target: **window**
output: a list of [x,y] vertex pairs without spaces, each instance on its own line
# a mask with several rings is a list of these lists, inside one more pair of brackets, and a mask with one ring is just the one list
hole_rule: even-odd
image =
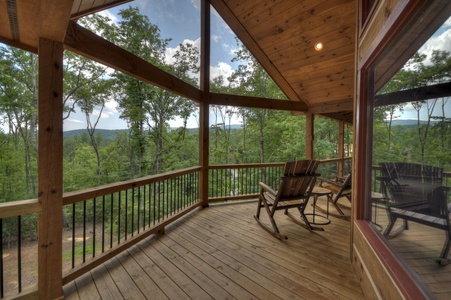
[[[447,276],[439,284],[440,272],[446,272],[446,268],[434,268],[434,276],[429,275],[429,270],[436,266],[435,259],[448,254],[443,252],[447,230],[440,228],[439,222],[446,222],[447,210],[451,205],[451,159],[451,46],[449,42],[451,34],[451,19],[448,11],[439,12],[436,6],[434,10],[428,7],[429,15],[413,19],[407,28],[385,52],[372,71],[374,80],[370,85],[374,91],[371,102],[372,114],[370,121],[372,130],[370,155],[367,164],[372,166],[371,184],[367,187],[366,218],[383,237],[383,239],[417,279],[427,285],[432,292],[438,295],[444,291],[440,286],[451,286]],[[447,288],[446,293],[451,293],[451,289]],[[433,17],[430,11],[435,11]]]

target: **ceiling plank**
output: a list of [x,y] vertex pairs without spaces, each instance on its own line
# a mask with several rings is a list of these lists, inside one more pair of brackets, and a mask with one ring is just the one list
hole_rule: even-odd
[[270,109],[292,111],[307,111],[307,106],[302,102],[298,101],[294,101],[280,100],[264,98],[244,96],[232,95],[228,94],[210,93],[210,104],[215,105],[219,105],[239,107],[255,108],[264,109]]
[[308,112],[316,114],[334,113],[337,112],[352,111],[353,107],[353,98],[347,98],[339,101],[323,103],[317,104],[313,106],[310,106]]
[[347,16],[353,15],[355,8],[354,1],[330,0],[309,10],[298,11],[293,9],[286,12],[281,20],[282,22],[275,23],[273,19],[269,19],[267,24],[260,24],[261,29],[255,29],[254,38],[266,46],[273,44],[277,44],[287,39],[294,40],[298,39],[300,41],[311,39],[320,33],[326,33],[332,31],[334,26],[336,32],[340,27],[336,25],[337,20],[341,20],[341,23],[352,25],[356,22]]
[[223,1],[219,0],[211,0],[211,4],[235,33],[268,73],[285,94],[288,99],[301,101],[301,100],[278,70],[269,59],[246,29],[242,25],[229,8]]
[[70,21],[65,41],[65,47],[74,52],[82,55],[138,79],[152,84],[170,91],[187,98],[197,101],[201,101],[201,95],[200,90],[194,87],[170,74],[163,71],[157,67],[152,65],[140,58],[80,26],[73,21]]
[[[266,34],[270,34],[274,32],[279,32],[281,30],[285,31],[285,29],[292,27],[293,21],[297,21],[302,20],[315,14],[315,8],[331,0],[303,1],[303,3],[299,3],[299,0],[285,0],[282,4],[275,3],[271,6],[266,7],[264,10],[256,14],[251,18],[244,20],[247,28],[253,32],[259,32],[258,38],[264,37]],[[274,19],[285,20],[282,25],[285,27],[280,27],[281,24],[274,24]]]
[[37,48],[38,43],[38,39],[37,28],[39,28],[38,18],[40,9],[39,5],[39,1],[26,0],[24,1],[16,1],[17,10],[17,14],[19,26],[20,34],[20,39],[18,42],[22,43],[26,45],[32,45]]

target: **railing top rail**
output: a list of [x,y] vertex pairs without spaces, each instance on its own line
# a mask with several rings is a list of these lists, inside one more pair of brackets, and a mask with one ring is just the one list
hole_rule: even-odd
[[274,163],[258,163],[238,164],[229,164],[211,165],[210,164],[209,169],[230,169],[249,168],[269,167],[278,167],[283,166],[286,164],[283,162],[278,162]]
[[346,157],[342,158],[335,158],[319,160],[319,164],[322,164],[334,162],[339,162],[339,161],[352,159],[352,157]]
[[63,205],[67,205],[81,201],[91,198],[100,197],[125,190],[133,188],[168,179],[196,172],[201,170],[201,166],[197,166],[174,171],[144,177],[120,182],[104,185],[87,189],[72,192],[64,193],[63,198]]
[[0,219],[35,213],[39,213],[42,209],[42,205],[38,201],[38,199],[31,199],[29,200],[25,200],[15,201],[0,203]]

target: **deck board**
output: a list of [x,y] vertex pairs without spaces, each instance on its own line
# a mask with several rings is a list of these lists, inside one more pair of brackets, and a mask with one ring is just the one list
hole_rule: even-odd
[[288,240],[284,241],[277,240],[261,228],[253,218],[256,207],[256,201],[243,204],[213,205],[208,208],[196,211],[167,227],[164,235],[150,237],[64,287],[65,297],[69,299],[213,299],[362,299],[363,295],[357,277],[352,268],[350,259],[349,232],[350,221],[334,218],[331,224],[324,226],[325,232],[310,232],[291,221],[281,212],[275,216],[281,231],[288,236]]

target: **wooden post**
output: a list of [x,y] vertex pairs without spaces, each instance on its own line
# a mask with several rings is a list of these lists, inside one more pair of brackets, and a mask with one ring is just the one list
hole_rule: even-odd
[[310,113],[306,113],[306,151],[305,155],[306,159],[313,159],[314,157],[314,114]]
[[338,124],[338,150],[338,158],[342,159],[339,161],[338,168],[338,174],[339,176],[343,176],[344,164],[344,133],[345,125],[343,121],[339,121]]
[[38,293],[39,299],[54,299],[63,298],[62,283],[62,206],[63,184],[63,91],[63,44],[48,39],[40,38],[39,43],[39,64],[38,137],[39,154],[38,159],[38,200],[42,206],[42,210],[38,218]]
[[202,167],[199,178],[199,195],[204,207],[208,206],[208,184],[209,162],[209,106],[210,92],[209,88],[210,74],[210,0],[201,0],[201,42],[200,65],[200,88],[202,92],[199,115],[200,124],[199,133],[199,162]]

